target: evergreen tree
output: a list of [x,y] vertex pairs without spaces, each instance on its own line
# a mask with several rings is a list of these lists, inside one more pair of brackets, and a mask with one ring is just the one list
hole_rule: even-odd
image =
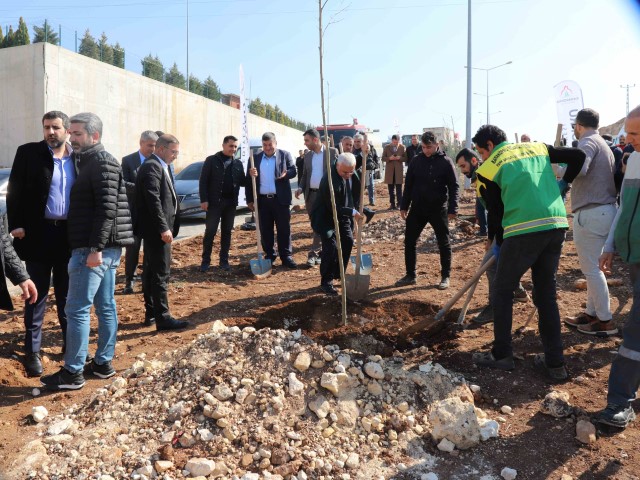
[[221,92],[216,82],[209,75],[205,81],[204,80],[203,87],[203,94],[206,98],[217,101],[220,101],[221,97]]
[[249,105],[249,109],[250,113],[251,113],[264,118],[266,113],[264,104],[262,102],[258,96],[257,98],[251,101]]
[[278,123],[283,123],[283,113],[280,108],[276,105],[274,108],[274,120]]
[[108,43],[108,39],[105,33],[103,32],[99,41],[98,45],[99,49],[100,57],[99,59],[103,62],[113,65],[114,55],[113,49]]
[[189,91],[196,94],[200,95],[204,95],[204,88],[203,84],[198,78],[193,75],[189,75]]
[[31,43],[27,25],[22,17],[20,16],[18,29],[15,34],[13,41],[13,46],[23,45],[27,45]]
[[175,61],[171,69],[167,73],[165,79],[165,83],[182,89],[186,89],[186,81],[185,77],[179,70]]
[[42,43],[46,42],[55,45],[59,45],[60,41],[56,32],[51,29],[51,26],[46,19],[42,27],[34,26],[33,27],[34,32],[33,43]]
[[274,120],[275,122],[275,113],[273,108],[269,103],[265,102],[265,118],[269,120]]
[[113,65],[120,68],[125,69],[125,51],[117,41],[113,48]]
[[4,33],[1,25],[0,28],[0,48],[3,48],[4,38]]
[[95,39],[91,34],[89,29],[87,29],[84,36],[81,41],[78,52],[82,55],[87,56],[91,58],[99,60],[100,58],[100,52],[99,47]]
[[164,67],[157,55],[154,58],[150,53],[141,61],[143,69],[142,70],[142,75],[153,79],[159,81],[164,82]]
[[7,33],[4,39],[2,44],[2,48],[8,48],[14,45],[14,38],[15,34],[12,25],[10,25]]

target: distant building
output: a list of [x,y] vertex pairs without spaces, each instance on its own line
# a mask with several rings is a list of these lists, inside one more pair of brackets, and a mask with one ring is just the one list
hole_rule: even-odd
[[239,96],[235,94],[230,93],[228,94],[222,94],[221,97],[221,103],[222,103],[229,106],[233,108],[240,109],[240,98]]
[[455,134],[453,130],[446,127],[431,127],[429,128],[423,128],[423,133],[428,131],[433,133],[438,141],[442,140],[448,145],[454,144],[456,139]]

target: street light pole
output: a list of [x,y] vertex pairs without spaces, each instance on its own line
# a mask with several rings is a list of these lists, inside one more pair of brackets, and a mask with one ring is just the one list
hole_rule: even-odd
[[467,65],[471,68],[467,68],[467,92],[466,115],[466,136],[465,145],[467,148],[471,148],[471,130],[472,116],[471,112],[472,104],[472,46],[471,38],[472,26],[472,19],[471,0],[468,0],[468,34],[467,57]]
[[[469,76],[469,71],[473,69],[477,70],[486,71],[486,86],[487,108],[487,125],[490,121],[489,110],[489,73],[490,71],[506,65],[512,64],[512,60],[507,62],[490,68],[484,68],[474,67],[470,66],[470,61],[466,67],[468,71]],[[505,92],[500,92],[503,93]]]

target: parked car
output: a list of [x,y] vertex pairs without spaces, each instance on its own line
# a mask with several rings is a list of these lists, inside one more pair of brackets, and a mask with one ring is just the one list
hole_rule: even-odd
[[199,179],[204,163],[203,161],[190,164],[177,174],[175,178],[175,188],[178,199],[181,218],[205,218],[206,214],[202,209],[200,205],[199,188]]

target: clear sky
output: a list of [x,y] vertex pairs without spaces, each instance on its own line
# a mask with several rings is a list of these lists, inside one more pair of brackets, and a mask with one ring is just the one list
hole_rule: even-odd
[[[513,133],[529,133],[534,140],[553,142],[557,121],[553,86],[564,80],[574,80],[581,86],[586,106],[599,111],[604,126],[625,116],[626,90],[619,85],[636,84],[630,91],[631,108],[640,103],[640,0],[473,0],[473,66],[487,68],[513,61],[489,73],[489,90],[490,98],[491,122],[502,127],[513,140]],[[325,78],[329,83],[329,123],[349,123],[354,116],[371,128],[380,128],[382,140],[398,130],[402,133],[421,132],[423,127],[452,126],[464,137],[466,104],[467,0],[327,0],[324,24],[332,20],[325,33]],[[243,63],[250,95],[279,106],[287,115],[312,124],[321,124],[318,42],[318,4],[317,0],[188,0],[189,72],[202,80],[210,74],[224,92],[238,92],[238,66]],[[16,24],[23,15],[33,35],[32,25],[42,25],[46,17],[56,31],[61,26],[62,46],[74,51],[76,30],[80,39],[88,27],[97,39],[104,31],[113,45],[117,41],[126,49],[126,69],[141,72],[141,59],[148,54],[158,55],[167,69],[175,62],[184,74],[187,69],[187,0],[88,0],[82,1],[6,0],[0,3],[0,25]],[[472,133],[486,121],[486,97],[473,94]],[[473,70],[473,92],[486,94],[486,72]]]

